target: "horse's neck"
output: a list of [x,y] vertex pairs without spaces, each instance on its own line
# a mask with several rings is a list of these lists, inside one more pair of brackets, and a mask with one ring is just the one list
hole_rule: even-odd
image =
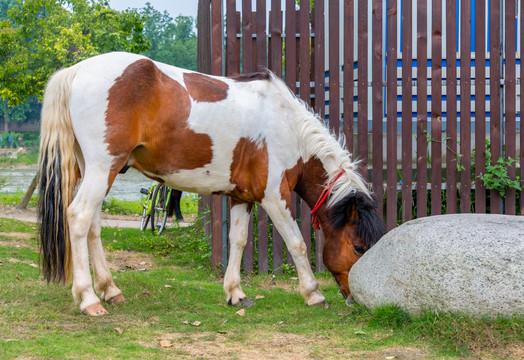
[[[303,164],[301,173],[299,175],[297,184],[294,191],[308,204],[310,208],[314,207],[324,188],[324,185],[327,179],[327,172],[319,158],[313,157]],[[327,218],[326,203],[318,210],[317,214],[321,220],[321,221]]]

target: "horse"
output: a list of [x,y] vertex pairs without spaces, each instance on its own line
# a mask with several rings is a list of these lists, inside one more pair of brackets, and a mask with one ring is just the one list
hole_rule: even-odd
[[[314,209],[314,214],[325,235],[323,260],[346,298],[350,297],[348,274],[351,267],[384,233],[384,225],[376,210],[377,205],[350,154],[306,104],[296,98],[283,82],[268,70],[229,77],[212,76],[168,65],[131,53],[115,52],[92,57],[55,73],[49,80],[44,93],[41,120],[39,203],[41,263],[43,275],[47,282],[72,283],[72,296],[81,298],[80,310],[87,315],[95,316],[108,314],[101,301],[115,305],[125,301],[122,291],[116,286],[105,258],[100,236],[100,216],[102,203],[118,173],[125,167],[133,167],[148,177],[178,190],[203,194],[224,194],[231,198],[230,248],[229,261],[224,277],[223,285],[228,305],[248,307],[253,305],[241,288],[240,266],[243,249],[246,244],[250,213],[255,202],[265,209],[283,238],[293,258],[299,278],[299,289],[307,305],[328,306],[315,278],[306,255],[306,246],[294,217],[291,195],[293,190]],[[89,257],[94,271],[94,289],[90,272]]]

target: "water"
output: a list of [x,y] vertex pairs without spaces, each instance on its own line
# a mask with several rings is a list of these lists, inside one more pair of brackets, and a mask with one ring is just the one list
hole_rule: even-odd
[[[131,167],[125,174],[119,174],[116,178],[114,183],[108,195],[110,197],[121,200],[139,200],[145,196],[140,193],[140,188],[149,188],[153,181],[149,179]],[[4,187],[0,188],[0,192],[14,192],[18,190],[25,192],[29,187],[37,171],[36,165],[35,167],[4,168],[0,168],[0,178],[7,177],[7,183]]]

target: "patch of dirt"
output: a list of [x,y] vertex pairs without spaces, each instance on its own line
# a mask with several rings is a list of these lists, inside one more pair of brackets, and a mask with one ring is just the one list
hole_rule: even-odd
[[112,271],[122,272],[129,271],[146,271],[151,269],[153,265],[152,257],[147,254],[132,251],[122,250],[116,251],[105,251],[105,255],[109,266]]
[[392,348],[375,351],[351,351],[346,343],[343,347],[332,343],[327,336],[305,336],[293,334],[277,333],[266,333],[262,332],[251,334],[246,338],[233,339],[226,334],[207,332],[200,332],[195,334],[181,333],[171,333],[163,334],[155,339],[153,343],[140,343],[147,348],[159,347],[164,349],[166,358],[176,358],[191,359],[195,358],[216,359],[232,358],[247,359],[318,359],[333,358],[346,359],[350,358],[383,359],[387,358],[402,359],[421,359],[428,355],[424,350],[413,348]]
[[[0,236],[3,236],[11,238],[23,239],[27,240],[35,237],[35,235],[30,233],[16,232],[1,232],[0,230]],[[19,243],[16,244],[20,246],[18,247],[24,247],[27,245],[23,244],[17,244]],[[14,243],[14,241],[6,241],[6,243]],[[5,242],[1,241],[0,241],[0,245],[1,245]]]

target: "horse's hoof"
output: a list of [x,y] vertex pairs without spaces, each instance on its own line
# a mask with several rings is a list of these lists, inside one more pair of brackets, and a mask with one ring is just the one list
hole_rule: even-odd
[[240,299],[240,301],[238,305],[239,306],[243,308],[248,308],[255,305],[256,304],[255,302],[250,300],[246,297],[247,298]]
[[327,302],[328,301],[324,300],[323,301],[310,305],[311,306],[317,306],[327,309],[331,308],[330,307]]
[[246,297],[247,298],[240,299],[238,303],[234,304],[233,303],[231,299],[228,300],[228,305],[233,306],[241,307],[244,308],[248,308],[255,305],[256,303],[250,300]]
[[107,303],[112,305],[119,304],[126,302],[126,301],[125,297],[121,294],[119,294],[111,298],[105,300]]
[[90,306],[89,306],[83,310],[83,313],[90,316],[103,316],[108,314],[108,313],[100,303],[98,303]]
[[346,298],[345,302],[347,306],[352,306],[355,302],[354,298],[350,295]]

